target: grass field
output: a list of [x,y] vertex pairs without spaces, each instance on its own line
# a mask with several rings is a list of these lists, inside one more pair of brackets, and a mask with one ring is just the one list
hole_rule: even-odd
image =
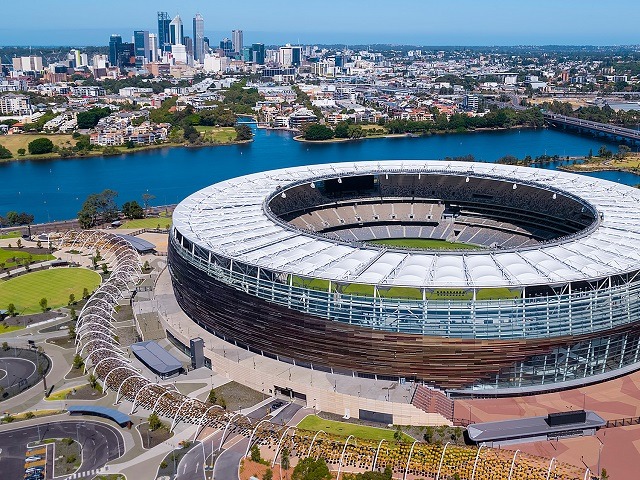
[[396,238],[392,239],[378,239],[367,242],[378,245],[384,245],[394,247],[439,250],[460,250],[464,249],[473,250],[481,249],[483,248],[475,245],[461,243],[451,242],[440,240],[421,238]]
[[22,234],[20,230],[16,230],[16,231],[9,232],[4,234],[0,234],[0,239],[8,239],[17,238],[21,237]]
[[[24,259],[28,258],[30,254],[26,252],[22,251],[6,250],[0,248],[0,263],[4,263],[6,268],[10,268],[16,265],[15,259],[20,258]],[[33,262],[38,262],[42,261],[51,260],[55,258],[54,256],[47,254],[31,254],[31,258]]]
[[[357,438],[379,441],[383,439],[389,441],[394,441],[394,430],[372,427],[337,421],[326,420],[314,415],[309,415],[300,422],[297,427],[304,430],[315,431],[323,430],[328,434],[337,435],[346,437],[352,435]],[[403,442],[412,442],[413,438],[403,433]]]
[[196,126],[195,128],[201,135],[203,139],[207,141],[211,141],[217,143],[230,143],[236,140],[237,135],[234,127],[223,127],[201,126]]
[[32,141],[38,138],[49,138],[55,145],[62,146],[71,146],[75,145],[76,141],[71,135],[62,134],[58,135],[34,134],[36,135],[26,134],[18,134],[14,135],[6,135],[0,136],[0,144],[11,151],[16,157],[18,156],[17,149],[24,148],[27,152],[28,157],[28,144]]
[[67,305],[70,294],[74,294],[76,299],[81,299],[83,290],[86,286],[90,293],[97,288],[101,280],[100,275],[93,271],[81,268],[58,268],[29,273],[0,283],[0,308],[5,309],[9,303],[13,303],[16,307],[17,312],[23,314],[36,313],[41,311],[39,303],[42,298],[47,298],[49,309]]
[[11,332],[25,328],[25,327],[20,325],[16,325],[8,326],[4,324],[0,324],[0,334],[3,334]]
[[167,225],[171,225],[172,222],[170,217],[164,217],[152,217],[140,219],[130,220],[126,221],[120,228],[133,229],[155,229],[159,224],[161,229],[165,229]]

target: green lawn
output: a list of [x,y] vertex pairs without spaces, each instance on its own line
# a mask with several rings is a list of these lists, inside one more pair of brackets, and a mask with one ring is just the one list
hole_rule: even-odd
[[167,228],[167,225],[171,225],[172,222],[170,217],[151,217],[140,219],[128,220],[119,228],[136,229],[155,229],[159,224],[161,229]]
[[8,239],[17,238],[21,237],[22,234],[21,231],[17,230],[15,231],[14,231],[3,234],[0,235],[0,239]]
[[[30,254],[26,252],[22,251],[6,250],[0,248],[0,263],[4,263],[6,268],[10,268],[16,265],[15,259],[20,258],[24,259],[28,258]],[[31,257],[33,262],[38,262],[42,261],[51,260],[55,258],[55,257],[49,254],[32,254]]]
[[459,250],[466,249],[473,250],[482,249],[482,247],[465,243],[449,242],[444,240],[440,240],[423,238],[395,238],[393,239],[381,239],[371,240],[369,243],[394,247],[421,249],[444,250]]
[[[297,427],[302,430],[317,431],[322,430],[329,434],[346,437],[352,435],[357,438],[373,440],[378,441],[384,439],[388,441],[394,441],[394,431],[389,429],[378,428],[337,421],[326,420],[314,415],[308,415],[299,423]],[[413,438],[403,433],[403,441],[408,442],[412,442]]]
[[5,309],[9,303],[13,303],[18,313],[36,313],[41,311],[39,303],[41,298],[47,298],[49,308],[55,308],[66,305],[72,292],[78,300],[82,298],[83,288],[87,288],[91,293],[99,286],[101,278],[97,272],[82,268],[57,268],[29,273],[0,283],[0,308]]
[[27,152],[27,156],[37,158],[39,155],[33,156],[28,155],[28,144],[38,138],[49,138],[55,145],[69,147],[75,145],[76,141],[71,135],[63,134],[58,134],[54,135],[37,133],[38,134],[26,134],[6,135],[0,136],[0,144],[10,150],[16,158],[23,158],[18,156],[17,149],[24,148]]
[[212,141],[216,143],[229,143],[235,141],[237,136],[236,132],[234,127],[223,127],[201,126],[196,126],[195,128],[201,135],[203,139],[208,141]]
[[0,335],[3,334],[11,332],[25,328],[24,326],[18,325],[8,326],[4,324],[0,324]]

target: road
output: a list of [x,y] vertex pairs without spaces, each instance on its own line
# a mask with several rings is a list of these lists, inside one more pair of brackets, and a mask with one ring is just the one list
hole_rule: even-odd
[[[239,464],[245,453],[249,444],[249,438],[238,436],[225,440],[227,447],[219,456],[215,461],[213,480],[231,480],[238,479],[238,470]],[[294,403],[286,405],[280,409],[274,417],[269,420],[274,424],[279,425],[287,424],[302,407]],[[267,408],[272,406],[272,402],[255,410],[247,415],[255,421],[265,417],[261,413]]]
[[102,467],[109,461],[116,459],[124,454],[124,440],[117,428],[99,422],[79,420],[71,420],[54,423],[48,423],[9,430],[0,430],[0,465],[1,477],[8,480],[21,479],[24,475],[24,465],[26,446],[29,442],[51,438],[62,438],[69,437],[80,442],[82,449],[82,463],[77,473],[92,472]]

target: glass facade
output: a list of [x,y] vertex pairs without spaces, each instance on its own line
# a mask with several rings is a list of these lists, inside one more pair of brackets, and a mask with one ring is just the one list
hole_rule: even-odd
[[[638,272],[586,282],[541,288],[525,287],[516,298],[499,298],[503,291],[451,291],[410,288],[379,289],[374,285],[341,285],[318,279],[306,279],[241,263],[214,254],[185,238],[176,228],[172,230],[171,241],[177,253],[193,266],[218,281],[263,300],[318,317],[363,328],[392,332],[438,337],[483,340],[525,340],[559,338],[566,339],[566,346],[544,355],[531,357],[497,373],[494,378],[480,380],[472,389],[516,388],[577,380],[622,368],[638,362],[638,334],[614,333],[616,329],[630,331],[629,326],[637,322],[640,311],[640,279]],[[577,343],[570,337],[583,335],[597,338]]]

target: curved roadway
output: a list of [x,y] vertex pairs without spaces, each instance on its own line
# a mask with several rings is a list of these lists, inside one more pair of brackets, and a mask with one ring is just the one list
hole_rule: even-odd
[[123,455],[125,447],[124,438],[117,428],[100,422],[83,420],[64,420],[54,423],[47,423],[0,431],[0,477],[4,479],[21,479],[24,475],[24,468],[25,454],[28,443],[50,438],[62,438],[69,437],[80,442],[82,448],[82,463],[74,477],[81,477],[83,472],[94,472],[109,462]]

